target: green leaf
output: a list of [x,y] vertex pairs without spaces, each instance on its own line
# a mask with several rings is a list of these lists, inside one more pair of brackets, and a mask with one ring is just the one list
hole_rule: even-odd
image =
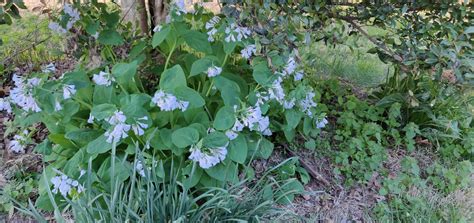
[[212,53],[212,49],[207,36],[206,34],[196,31],[190,30],[192,31],[187,31],[183,36],[184,40],[189,46],[197,51],[209,54]]
[[231,140],[228,149],[228,155],[230,159],[238,163],[243,164],[244,164],[247,157],[248,152],[248,148],[247,143],[244,136],[243,135],[239,135],[238,137],[233,140]]
[[42,143],[38,144],[34,149],[34,151],[39,153],[43,155],[50,155],[52,152],[52,144],[50,140],[49,139],[45,139]]
[[48,137],[49,140],[54,143],[60,145],[64,148],[77,148],[71,141],[66,138],[64,134],[49,134]]
[[230,54],[233,53],[235,48],[237,44],[237,42],[228,42],[224,41],[224,51],[226,54]]
[[160,89],[162,89],[166,91],[170,91],[175,89],[175,88],[183,86],[187,87],[186,78],[184,72],[180,65],[176,65],[171,68],[164,71],[161,76],[159,85]]
[[198,142],[199,138],[199,134],[197,130],[193,128],[189,127],[185,127],[174,131],[171,136],[171,137],[173,144],[179,148],[185,148],[189,146]]
[[274,196],[276,198],[276,202],[282,204],[288,204],[292,202],[294,198],[295,194],[299,194],[303,192],[304,192],[304,187],[298,180],[294,179],[290,179],[282,185],[276,192]]
[[101,31],[98,38],[98,42],[107,45],[121,45],[125,42],[124,41],[122,37],[116,30],[112,29],[108,29]]
[[99,137],[87,144],[87,152],[91,154],[99,154],[104,153],[112,149],[112,144],[106,142],[106,137],[103,135],[99,136]]
[[254,66],[253,75],[254,78],[257,83],[263,86],[267,87],[271,85],[272,84],[271,79],[272,73],[270,69],[268,67],[266,63],[267,62],[261,62]]
[[91,129],[80,129],[72,131],[66,133],[65,138],[66,138],[75,142],[81,145],[86,145],[90,142],[97,138],[97,137],[101,135],[101,132],[97,130]]
[[314,139],[310,139],[304,143],[305,148],[310,150],[314,150],[316,147],[316,143]]
[[171,29],[168,25],[167,27],[163,28],[158,32],[154,33],[152,40],[152,47],[155,48],[163,42],[167,37]]
[[469,34],[474,33],[474,26],[469,26],[471,27],[467,27],[465,31],[464,32],[464,33]]
[[237,105],[240,103],[240,90],[239,85],[235,82],[221,75],[214,78],[216,88],[220,91],[222,99],[224,100],[224,104],[228,106],[232,106]]
[[116,110],[117,112],[117,108],[115,105],[111,104],[99,104],[101,105],[94,106],[91,111],[91,115],[95,117],[94,118],[98,120],[102,120],[107,118],[113,115]]
[[97,85],[94,88],[93,99],[93,103],[94,105],[98,105],[106,103],[110,103],[112,102],[112,98],[114,95],[114,90],[113,86],[109,86]]
[[203,146],[207,148],[212,148],[223,147],[227,145],[228,143],[228,138],[224,133],[216,131],[214,131],[207,135],[203,140]]
[[213,167],[204,170],[211,178],[218,180],[222,182],[227,181],[235,181],[237,177],[238,169],[236,164],[232,162],[229,162],[225,164],[224,163],[220,163],[217,165]]
[[300,122],[301,119],[303,115],[303,113],[299,111],[293,110],[295,109],[285,110],[285,116],[287,123],[287,130],[291,130],[296,128]]
[[[200,168],[196,165],[194,163],[190,163],[192,164],[189,164],[184,168],[182,172],[183,176],[183,183],[186,188],[191,188],[195,186],[196,186],[204,172],[202,168]],[[194,170],[193,168],[194,165]]]
[[112,74],[116,77],[118,83],[124,86],[129,86],[130,84],[135,82],[134,78],[137,71],[138,66],[137,61],[134,61],[130,63],[119,63],[113,66],[112,70]]
[[216,130],[225,130],[229,129],[234,125],[235,121],[235,115],[233,107],[229,106],[225,106],[220,108],[215,117],[215,119],[213,125]]
[[273,151],[275,145],[268,140],[264,138],[262,138],[259,148],[256,154],[256,156],[261,158],[264,159],[268,159],[271,155]]
[[209,58],[202,58],[198,60],[197,60],[192,64],[191,71],[189,77],[191,77],[207,71],[209,67],[211,67],[214,61]]
[[189,103],[188,109],[197,108],[203,107],[205,105],[205,101],[199,93],[193,89],[185,86],[179,86],[172,91],[175,96],[182,100],[190,102]]

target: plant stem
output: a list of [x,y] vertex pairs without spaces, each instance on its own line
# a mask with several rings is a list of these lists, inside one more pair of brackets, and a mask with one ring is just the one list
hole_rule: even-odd
[[176,41],[175,41],[171,50],[166,60],[164,69],[165,71],[168,67],[169,62],[172,55],[176,47]]

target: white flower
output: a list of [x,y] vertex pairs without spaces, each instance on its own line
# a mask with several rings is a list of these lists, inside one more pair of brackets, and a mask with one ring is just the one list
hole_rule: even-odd
[[200,167],[206,169],[210,168],[216,165],[225,159],[227,154],[227,145],[223,147],[211,148],[199,148],[195,145],[192,145],[190,150],[191,152],[189,159],[194,160],[192,161],[198,162]]
[[116,111],[107,121],[110,123],[108,124],[114,125],[121,124],[125,123],[126,119],[126,117],[122,111]]
[[241,132],[245,126],[244,127],[243,123],[238,120],[236,120],[233,127],[232,126],[232,131],[239,132]]
[[99,32],[96,32],[96,33],[91,36],[95,39],[98,39],[99,35]]
[[207,22],[206,21],[205,27],[207,30],[214,29],[217,24],[221,20],[220,17],[216,16],[215,16],[212,18]]
[[141,161],[139,160],[138,160],[135,165],[135,169],[138,173],[140,176],[145,177],[145,174],[144,167]]
[[187,108],[189,104],[190,103],[186,101],[182,101],[178,99],[173,95],[168,93],[166,93],[162,90],[158,90],[154,95],[152,99],[152,103],[153,103],[159,107],[162,111],[172,111],[178,109],[179,109],[184,112]]
[[249,44],[251,45],[247,45],[243,50],[242,48],[241,53],[242,57],[248,60],[252,55],[256,53],[256,46],[253,44]]
[[52,184],[53,188],[52,193],[58,194],[57,193],[59,192],[63,197],[67,197],[67,195],[71,195],[71,194],[74,188],[75,189],[77,193],[81,193],[84,189],[85,188],[81,185],[80,185],[78,181],[74,180],[63,174],[64,175],[53,177],[50,181],[53,185]]
[[221,75],[222,69],[221,67],[214,66],[212,66],[208,68],[207,73],[208,77],[214,77],[219,75],[220,73]]
[[67,14],[74,20],[79,20],[80,16],[79,11],[77,9],[73,8],[71,4],[66,3],[64,6],[63,11]]
[[286,109],[292,109],[295,105],[295,99],[293,98],[290,100],[285,100],[283,103],[283,107]]
[[114,77],[111,74],[101,71],[100,70],[99,74],[94,74],[93,77],[93,81],[98,85],[110,86],[113,81],[115,81]]
[[75,94],[76,92],[75,86],[73,85],[65,85],[63,88],[63,97],[64,99],[68,99],[72,97],[71,96]]
[[209,42],[213,42],[214,41],[214,37],[217,32],[217,29],[215,27],[220,20],[220,17],[216,16],[215,16],[209,20],[205,25],[206,30],[208,30],[207,35],[208,33],[208,40]]
[[50,22],[48,26],[48,28],[54,32],[58,33],[59,34],[63,34],[67,33],[67,30],[62,27],[59,23],[54,22]]
[[138,136],[140,136],[144,134],[144,129],[148,128],[148,125],[144,123],[140,122],[140,120],[148,120],[148,117],[146,116],[143,117],[138,119],[139,121],[136,122],[136,124],[133,124],[132,127],[133,132]]
[[80,15],[78,10],[74,8],[69,4],[66,3],[64,6],[63,10],[65,13],[65,14],[69,15],[70,18],[69,19],[66,26],[66,30],[67,30],[71,29],[76,22],[80,19]]
[[94,121],[94,116],[91,114],[89,114],[89,119],[88,117],[87,123],[92,124]]
[[283,88],[281,84],[282,82],[282,78],[279,78],[273,82],[271,87],[272,88],[268,89],[268,94],[270,99],[274,99],[280,103],[281,105],[283,102],[285,97],[285,93]]
[[86,170],[82,169],[80,170],[80,174],[79,178],[81,178],[84,174],[85,176]]
[[12,108],[10,103],[8,99],[7,101],[7,98],[0,98],[0,111],[7,111],[5,112],[10,113],[12,112]]
[[61,111],[63,109],[59,101],[56,100],[55,103],[55,109],[53,110],[57,111]]
[[304,72],[301,70],[299,71],[297,71],[294,75],[294,80],[297,81],[302,80],[304,76]]
[[287,62],[287,64],[284,69],[284,72],[282,72],[286,75],[289,75],[293,73],[294,72],[295,72],[297,65],[296,61],[295,61],[294,57],[290,57]]
[[229,140],[233,140],[238,137],[238,134],[235,132],[231,130],[227,130],[225,133]]
[[174,3],[174,5],[176,9],[176,13],[177,15],[181,15],[182,13],[186,14],[187,12],[185,2],[184,0],[175,0]]
[[303,99],[299,102],[299,106],[303,112],[307,113],[305,114],[311,117],[312,115],[311,107],[312,108],[313,108],[317,106],[316,101],[315,103],[313,99],[315,95],[315,93],[311,91],[308,91],[305,98]]
[[23,136],[29,134],[26,131],[22,133],[25,135],[15,135],[13,140],[11,140],[8,147],[12,152],[17,153],[24,153],[26,144],[26,138]]
[[[231,129],[234,131],[241,130],[244,126],[248,127],[251,130],[258,131],[266,135],[271,135],[271,131],[269,130],[269,126],[270,122],[268,116],[263,116],[261,110],[259,106],[254,106],[256,107],[250,107],[246,109],[240,118],[240,122],[238,119],[234,124],[234,127]],[[237,126],[239,128],[234,128]]]
[[244,39],[248,38],[251,34],[251,32],[248,28],[239,26],[235,23],[231,23],[229,27],[226,27],[225,32],[228,35],[225,37],[225,41],[228,42],[232,42],[241,41]]
[[130,130],[131,126],[127,124],[121,123],[114,126],[113,127],[112,131],[109,130],[103,134],[107,137],[106,142],[111,143],[116,142],[114,143],[118,143],[121,139],[127,138],[128,136],[127,132]]
[[325,118],[324,118],[320,121],[316,121],[316,127],[319,129],[324,128],[328,123],[327,119]]
[[11,78],[15,83],[15,87],[10,91],[10,95],[11,101],[12,102],[20,107],[25,111],[29,112],[30,111],[36,112],[40,112],[41,110],[32,95],[33,87],[38,85],[41,79],[37,78],[32,78],[26,81],[22,78],[14,74],[15,75]]
[[161,31],[162,27],[162,25],[158,25],[154,27],[153,30],[154,33],[159,32]]
[[213,42],[215,39],[214,40],[214,36],[217,32],[217,29],[214,28],[212,29],[207,32],[208,36],[208,40],[209,42]]
[[51,63],[47,65],[42,69],[43,74],[44,73],[54,73],[56,70],[56,68],[54,64],[52,63]]
[[112,125],[112,129],[110,129],[103,134],[107,137],[106,142],[111,143],[116,142],[114,143],[118,143],[120,140],[128,137],[128,132],[131,128],[131,125],[125,123],[126,119],[126,117],[123,113],[122,111],[116,111],[107,121]]

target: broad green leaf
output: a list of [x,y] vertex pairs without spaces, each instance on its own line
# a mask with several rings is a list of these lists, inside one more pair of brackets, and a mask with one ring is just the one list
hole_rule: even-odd
[[191,71],[189,77],[191,77],[207,71],[209,67],[211,67],[213,63],[213,61],[209,58],[202,58],[198,60],[197,60],[192,64]]
[[256,154],[256,156],[261,158],[264,159],[268,159],[271,155],[273,151],[274,147],[274,144],[270,142],[270,141],[265,138],[262,138],[260,145]]
[[130,84],[135,82],[134,78],[137,71],[138,65],[137,61],[134,61],[130,63],[119,63],[113,66],[112,71],[113,76],[116,77],[117,82],[122,85],[125,86],[129,86]]
[[106,103],[112,103],[112,99],[114,95],[114,90],[113,86],[109,86],[97,85],[94,88],[93,99],[93,103],[94,105],[98,105]]
[[161,75],[159,86],[160,88],[166,91],[170,91],[175,89],[175,88],[184,86],[185,87],[187,86],[186,79],[184,72],[180,65],[176,65],[171,68],[164,71]]
[[230,181],[232,182],[237,180],[238,169],[236,164],[232,162],[227,162],[229,163],[220,163],[213,167],[206,169],[205,170],[206,173],[212,178],[222,182],[226,181]]
[[299,124],[301,119],[303,115],[303,113],[299,111],[297,111],[293,109],[290,109],[285,111],[285,117],[287,122],[288,130],[293,129],[295,129],[298,125]]
[[50,155],[52,152],[52,144],[50,140],[48,139],[44,139],[43,142],[35,146],[34,151],[41,154],[47,156],[45,155]]
[[274,196],[276,200],[277,203],[284,204],[288,204],[292,202],[296,194],[300,194],[304,192],[304,187],[298,180],[294,179],[289,179],[288,181],[284,183],[281,187],[277,189]]
[[64,134],[49,134],[48,137],[49,140],[54,143],[60,145],[64,148],[77,148],[71,141],[66,138]]
[[97,138],[89,143],[86,148],[87,152],[91,154],[99,154],[104,153],[112,149],[112,144],[107,142],[106,141],[106,137],[103,135]]
[[[188,164],[182,171],[183,176],[183,183],[186,188],[191,188],[197,185],[203,174],[204,170],[194,163],[190,163],[192,164]],[[194,165],[194,170],[193,168]]]
[[229,106],[225,106],[220,108],[215,117],[215,119],[213,125],[216,130],[225,130],[229,129],[234,125],[235,121],[235,115],[233,107]]
[[193,128],[189,127],[185,127],[174,131],[171,136],[171,137],[173,144],[179,148],[185,148],[189,146],[198,142],[199,138],[199,134],[197,130]]
[[95,117],[94,118],[98,120],[102,120],[107,118],[113,115],[116,110],[117,112],[117,108],[115,105],[111,104],[102,104],[100,105],[94,106],[91,111],[91,115]]
[[154,33],[152,41],[152,47],[155,48],[163,42],[167,37],[171,29],[168,25],[167,27],[163,28],[158,32]]
[[230,141],[228,149],[228,155],[230,159],[238,163],[243,164],[244,164],[247,157],[248,152],[248,148],[247,143],[244,136],[243,135],[239,135],[238,137],[233,140]]
[[196,31],[191,30],[186,32],[183,36],[184,40],[185,40],[186,44],[197,51],[202,52],[208,54],[212,53],[212,49],[207,36],[206,34]]
[[238,84],[233,81],[222,76],[218,76],[214,78],[216,88],[220,91],[222,99],[224,100],[224,104],[228,106],[230,106],[239,105],[240,101],[240,89]]
[[101,132],[97,130],[91,129],[80,129],[72,131],[66,133],[65,138],[66,138],[75,142],[81,145],[86,145],[90,142],[97,138],[97,137],[101,135]]
[[235,48],[237,44],[237,42],[231,42],[233,41],[228,42],[224,41],[224,51],[226,54],[230,54],[233,53]]
[[173,94],[181,100],[188,101],[189,103],[188,109],[197,108],[199,108],[205,105],[205,101],[199,93],[191,88],[184,86],[179,86],[173,90]]
[[203,140],[203,146],[207,148],[212,148],[223,147],[227,145],[228,144],[228,140],[227,136],[223,133],[222,132],[214,131],[207,135]]
[[254,66],[253,75],[254,78],[257,83],[263,86],[267,87],[271,85],[272,84],[271,79],[272,73],[270,69],[268,67],[266,63],[267,62],[260,62]]
[[124,43],[124,39],[122,37],[116,30],[112,29],[108,29],[101,31],[98,38],[98,42],[107,45],[121,45]]

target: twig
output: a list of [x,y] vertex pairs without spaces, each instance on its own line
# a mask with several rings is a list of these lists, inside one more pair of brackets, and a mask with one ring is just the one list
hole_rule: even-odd
[[47,41],[52,37],[50,36],[49,36],[44,39],[34,43],[29,47],[23,49],[14,53],[8,57],[3,60],[2,61],[0,64],[4,64],[9,60],[26,51],[32,49],[41,44]]
[[372,36],[367,33],[359,24],[355,22],[353,18],[349,17],[338,17],[349,23],[355,28],[371,42],[381,49],[391,57],[398,62],[402,70],[407,71],[409,70],[409,68],[402,64],[403,60],[403,58],[395,53],[391,50],[384,44],[381,42],[377,40]]
[[330,184],[324,177],[315,170],[307,163],[292,151],[290,150],[286,144],[283,144],[283,146],[290,156],[298,158],[298,159],[300,163],[309,173],[314,179],[318,180],[326,186],[329,186]]

